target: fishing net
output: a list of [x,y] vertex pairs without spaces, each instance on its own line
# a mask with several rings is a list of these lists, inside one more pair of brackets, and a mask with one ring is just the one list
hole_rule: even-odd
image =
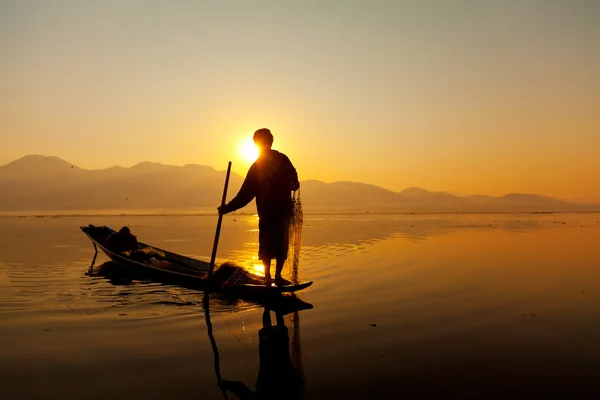
[[221,287],[226,287],[231,285],[252,284],[263,283],[260,279],[254,277],[242,266],[230,261],[226,261],[216,268],[213,274],[213,279],[219,282],[222,282]]
[[292,214],[289,226],[289,237],[288,260],[291,260],[291,280],[292,284],[297,284],[299,281],[298,273],[302,231],[303,221],[303,211],[300,196],[300,190],[293,192],[292,199]]
[[145,261],[153,257],[161,259],[165,259],[165,254],[161,251],[154,248],[150,246],[146,246],[132,251],[126,251],[122,253],[125,257],[130,257],[137,261]]
[[290,359],[292,364],[298,375],[302,389],[303,389],[305,384],[305,380],[303,366],[303,362],[301,354],[300,327],[299,312],[295,311],[290,318],[292,324],[291,337],[291,350]]
[[[303,211],[300,196],[300,190],[293,193],[292,199],[293,205],[293,210],[289,229],[289,253],[291,256],[291,280],[293,284],[299,283],[299,262],[303,221]],[[298,310],[291,315],[292,328],[291,335],[291,361],[299,376],[302,389],[304,388],[304,382],[303,363],[301,355],[300,326],[299,315]]]

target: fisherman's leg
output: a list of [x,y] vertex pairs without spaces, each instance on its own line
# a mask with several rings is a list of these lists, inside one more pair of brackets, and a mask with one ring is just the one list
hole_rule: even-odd
[[265,278],[266,281],[270,281],[271,277],[270,270],[271,260],[267,258],[266,258],[262,260],[264,268],[264,272]]
[[284,266],[285,260],[286,259],[280,258],[276,258],[276,264],[275,275],[275,279],[277,280],[282,278],[281,275]]
[[277,326],[284,327],[285,327],[284,317],[282,313],[280,312],[276,312],[276,316]]
[[281,285],[289,285],[290,282],[282,278],[281,274],[287,257],[289,242],[289,227],[288,218],[281,218],[276,225],[277,227],[277,235],[274,241],[275,254],[276,260],[276,269],[275,274],[276,284]]
[[270,283],[271,277],[270,271],[271,259],[268,249],[266,230],[264,226],[264,222],[262,219],[259,223],[259,246],[258,257],[262,262],[264,267],[264,271],[265,279],[266,283]]
[[276,266],[275,281],[277,285],[289,285],[291,281],[285,280],[287,279],[282,278],[281,274],[284,266],[285,260],[285,258],[277,258],[276,261]]
[[263,328],[270,328],[272,325],[270,311],[265,307],[262,318]]

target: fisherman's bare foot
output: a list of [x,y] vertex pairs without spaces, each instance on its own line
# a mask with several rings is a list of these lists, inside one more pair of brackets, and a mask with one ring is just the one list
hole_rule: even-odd
[[272,281],[271,278],[272,277],[268,275],[264,277],[264,281],[265,285],[270,286]]
[[276,276],[275,281],[276,285],[279,286],[283,286],[290,285],[291,283],[291,282],[285,279],[280,276]]

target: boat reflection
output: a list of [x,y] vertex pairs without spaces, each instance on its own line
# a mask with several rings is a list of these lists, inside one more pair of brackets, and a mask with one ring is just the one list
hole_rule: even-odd
[[[281,295],[271,299],[272,301],[263,303],[262,328],[258,331],[259,347],[259,369],[256,382],[255,389],[253,390],[241,382],[223,379],[220,372],[220,361],[218,348],[213,333],[208,302],[204,308],[208,335],[214,354],[214,365],[217,384],[227,400],[229,392],[241,400],[252,399],[303,399],[305,384],[301,351],[299,311],[306,309],[313,309],[312,305],[301,300],[294,295],[288,296]],[[285,317],[289,314],[292,327],[291,334],[285,322]],[[272,313],[276,317],[273,325]]]
[[126,268],[112,261],[108,261],[94,267],[94,260],[86,273],[87,276],[96,277],[102,277],[108,280],[113,285],[130,285],[135,281],[150,281],[148,276],[133,269]]
[[[108,261],[98,265],[91,264],[85,275],[92,278],[105,278],[113,287],[126,286],[128,290],[123,294],[119,295],[118,302],[122,301],[124,296],[135,298],[135,303],[144,303],[152,300],[149,304],[156,304],[173,303],[173,297],[184,299],[176,305],[197,305],[201,303],[203,291],[167,282],[157,282],[153,275],[145,271],[123,266],[112,261]],[[212,304],[213,310],[224,311],[231,310],[233,306],[237,311],[263,307],[273,310],[280,310],[285,315],[295,310],[313,308],[310,304],[306,303],[294,296],[277,294],[232,292],[220,292],[216,290],[211,293],[210,300]],[[101,293],[102,296],[111,296],[115,293]],[[156,298],[162,292],[164,296]],[[148,293],[151,289],[152,296]],[[96,283],[90,280],[90,284]]]

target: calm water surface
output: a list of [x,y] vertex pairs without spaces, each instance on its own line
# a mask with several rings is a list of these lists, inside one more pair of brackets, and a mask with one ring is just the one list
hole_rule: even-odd
[[[555,215],[316,215],[306,216],[299,278],[316,282],[298,296],[315,307],[283,316],[289,342],[277,345],[288,350],[296,379],[279,398],[293,398],[297,393],[308,399],[333,398],[417,398],[550,396],[568,398],[597,398],[600,372],[600,214],[559,214]],[[158,398],[205,399],[237,398],[232,391],[222,392],[218,387],[201,293],[173,286],[97,273],[107,259],[100,254],[93,270],[89,270],[94,251],[88,239],[78,230],[79,225],[129,226],[142,242],[201,259],[209,259],[217,217],[175,217],[0,218],[0,399]],[[210,323],[220,358],[220,375],[251,393],[259,386],[259,348],[264,310],[260,305],[239,300],[216,298],[210,304]],[[219,250],[220,260],[234,260],[251,270],[257,268],[257,222],[254,217],[228,216],[224,221]],[[269,366],[263,363],[262,375]]]

